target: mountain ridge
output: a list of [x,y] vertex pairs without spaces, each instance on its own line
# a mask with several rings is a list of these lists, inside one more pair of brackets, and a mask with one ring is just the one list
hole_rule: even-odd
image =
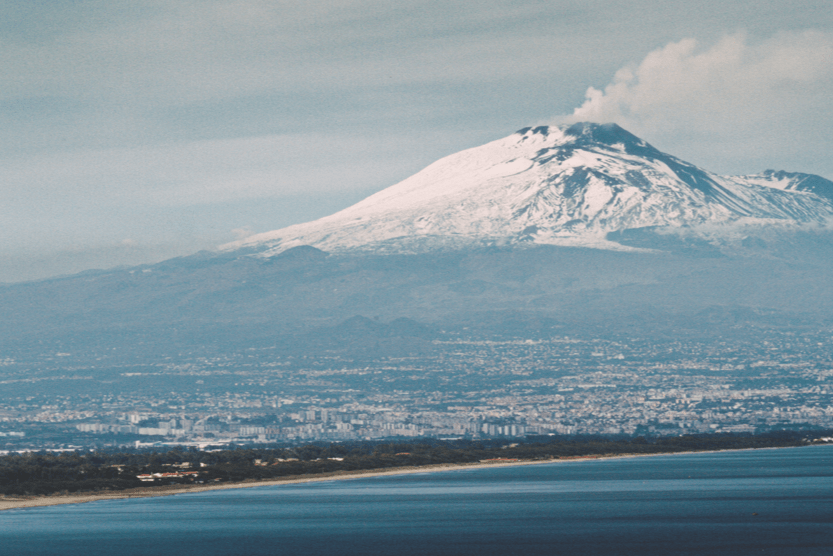
[[[431,347],[410,323],[467,334],[476,330],[504,337],[554,333],[677,335],[686,334],[719,335],[764,327],[800,331],[809,326],[830,327],[833,310],[833,229],[819,225],[833,208],[823,195],[833,183],[806,174],[766,171],[738,184],[667,155],[617,126],[582,126],[559,128],[528,128],[507,138],[444,158],[410,178],[328,218],[274,232],[218,252],[205,252],[138,267],[95,272],[0,287],[0,349],[8,354],[80,352],[141,360],[149,353],[181,354],[193,349],[214,353],[257,346],[279,346],[288,353],[342,349],[354,354],[424,352]],[[733,205],[722,204],[724,196],[732,196]]]
[[701,226],[828,226],[833,220],[833,182],[815,175],[771,170],[748,176],[719,176],[663,152],[615,124],[580,123],[569,126],[543,126],[523,128],[510,136],[442,158],[414,175],[332,215],[314,221],[256,235],[224,246],[220,250],[252,249],[266,258],[300,245],[309,245],[330,252],[366,251],[408,253],[473,246],[547,244],[625,250],[634,248],[608,240],[608,233],[641,228],[689,229]]

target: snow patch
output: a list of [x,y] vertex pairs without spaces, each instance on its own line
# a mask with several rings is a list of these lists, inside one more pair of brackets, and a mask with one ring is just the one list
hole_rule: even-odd
[[[389,253],[459,248],[469,245],[506,245],[538,243],[622,250],[622,246],[604,239],[609,232],[641,227],[692,228],[730,225],[736,222],[775,222],[802,225],[828,225],[833,219],[833,202],[809,191],[795,192],[793,187],[809,176],[768,171],[758,175],[727,177],[711,174],[653,149],[649,159],[626,153],[622,143],[610,145],[566,135],[560,127],[532,129],[445,157],[405,180],[326,218],[252,236],[220,247],[225,250],[248,248],[269,256],[299,245],[310,245],[329,252],[360,250]],[[687,184],[693,179],[706,180],[714,192],[708,194]],[[676,167],[689,175],[677,175]]]
[[533,161],[526,159],[521,158],[494,165],[481,174],[482,179],[491,179],[501,177],[506,177],[518,174],[527,170],[533,166]]

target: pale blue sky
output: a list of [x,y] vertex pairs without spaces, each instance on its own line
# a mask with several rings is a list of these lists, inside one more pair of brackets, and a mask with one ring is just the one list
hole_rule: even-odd
[[0,1],[0,281],[15,281],[114,265],[150,262],[219,245],[245,233],[265,231],[326,215],[406,177],[440,157],[503,136],[528,125],[562,120],[583,104],[589,87],[598,90],[577,117],[615,120],[661,149],[720,173],[749,173],[771,168],[810,172],[832,178],[833,78],[833,14],[829,0],[797,2],[627,1],[267,1]]

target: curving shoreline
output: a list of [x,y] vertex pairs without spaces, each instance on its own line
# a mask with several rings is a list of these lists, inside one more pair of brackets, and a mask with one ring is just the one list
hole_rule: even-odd
[[622,454],[579,456],[542,460],[531,460],[436,464],[424,466],[390,468],[370,470],[340,471],[325,474],[290,476],[279,479],[225,483],[206,485],[172,485],[140,488],[109,492],[85,492],[73,494],[24,497],[0,497],[0,511],[70,504],[77,504],[105,500],[130,499],[169,496],[173,495],[209,491],[248,488],[286,484],[295,484],[385,476],[473,469],[561,463],[605,459],[619,459],[742,451],[784,449],[779,447],[750,448],[723,450],[712,450],[643,454]]
[[480,468],[549,463],[571,460],[547,460],[487,463],[441,464],[413,467],[402,467],[374,470],[340,471],[326,474],[303,476],[289,476],[285,478],[259,481],[254,480],[241,482],[193,485],[172,485],[140,488],[109,492],[80,493],[64,495],[56,495],[25,497],[0,497],[0,511],[18,509],[69,504],[76,504],[104,500],[129,499],[168,496],[180,494],[209,491],[248,488],[286,484],[294,484],[364,478],[378,476],[433,472]]

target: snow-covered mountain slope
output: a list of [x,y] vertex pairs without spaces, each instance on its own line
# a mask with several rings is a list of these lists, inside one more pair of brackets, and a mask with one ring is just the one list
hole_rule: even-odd
[[508,137],[443,158],[411,177],[333,215],[315,221],[257,235],[226,245],[222,249],[254,248],[266,257],[300,245],[310,245],[326,251],[417,252],[474,245],[553,244],[611,248],[620,247],[605,239],[608,232],[647,227],[688,227],[715,224],[771,225],[776,224],[828,224],[833,221],[833,183],[814,175],[769,171],[757,175],[728,177],[713,174],[659,151],[615,124],[580,123],[570,126],[525,128]]

